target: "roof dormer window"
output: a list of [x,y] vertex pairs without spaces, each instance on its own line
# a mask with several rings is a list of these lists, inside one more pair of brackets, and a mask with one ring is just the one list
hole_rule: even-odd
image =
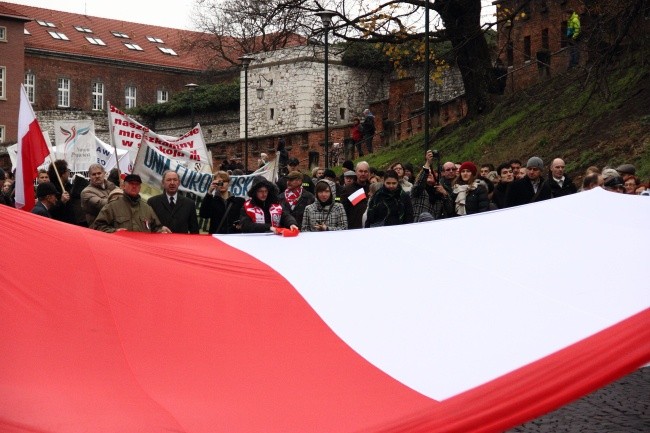
[[131,38],[126,34],[121,32],[115,31],[110,32],[116,37],[120,38],[129,39]]
[[173,49],[165,47],[160,47],[159,45],[159,50],[165,54],[167,54],[173,56],[178,56],[178,55]]
[[49,27],[56,28],[56,26],[54,23],[41,20],[36,20],[36,22],[40,25],[45,27]]
[[86,38],[91,44],[95,45],[106,46],[106,44],[102,39],[93,37],[88,37],[88,35]]
[[80,32],[85,33],[92,33],[94,32],[90,29],[85,27],[79,26],[74,26],[75,29]]
[[160,38],[152,36],[146,36],[147,40],[153,43],[164,43],[164,41]]
[[138,45],[134,43],[124,43],[124,44],[128,49],[133,50],[139,51],[143,51],[143,48],[142,48]]
[[52,37],[53,38],[59,40],[64,40],[69,41],[69,39],[64,33],[60,32],[52,31],[48,31],[48,32]]

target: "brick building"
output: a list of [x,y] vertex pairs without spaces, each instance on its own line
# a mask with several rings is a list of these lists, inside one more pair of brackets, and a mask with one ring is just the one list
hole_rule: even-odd
[[[604,7],[614,8],[613,4],[603,6],[592,0],[497,0],[492,3],[497,6],[498,30],[499,65],[503,68],[506,80],[506,92],[515,92],[568,70],[570,49],[567,37],[567,22],[571,9],[580,16],[581,34],[578,45],[579,62],[582,66],[594,60],[593,55],[597,56],[610,46],[618,36],[619,23],[614,20],[603,20],[604,16],[599,8]],[[632,24],[628,38],[617,42],[625,45],[631,40],[642,44],[647,37],[650,20],[650,6],[644,6]],[[504,19],[514,14],[515,18],[508,20]]]
[[[240,78],[242,99],[240,112],[196,113],[196,120],[201,123],[206,140],[218,164],[223,158],[244,157],[244,72],[237,66],[233,66],[211,52],[190,51],[184,48],[187,40],[206,36],[201,33],[95,17],[9,3],[0,1],[0,143],[11,144],[16,142],[20,83],[24,84],[42,126],[53,137],[53,121],[65,119],[94,119],[99,138],[107,139],[108,129],[103,118],[107,100],[123,109],[144,104],[163,103],[189,83],[210,84]],[[282,59],[284,51],[254,54],[261,61],[252,63],[249,69],[249,167],[253,167],[260,152],[273,153],[279,137],[284,137],[292,155],[305,162],[317,155],[322,165],[324,158],[323,55],[321,45],[304,46],[307,54]],[[350,122],[368,106],[375,114],[377,130],[376,147],[422,131],[423,97],[421,71],[409,79],[393,80],[387,75],[345,66],[332,52],[330,56],[329,117],[330,142],[340,144],[349,136]],[[432,81],[432,126],[450,123],[464,115],[462,83],[450,76],[441,87]],[[185,132],[190,121],[181,117],[156,120],[150,127],[158,132],[175,135]],[[0,167],[9,168],[8,157],[0,155]]]

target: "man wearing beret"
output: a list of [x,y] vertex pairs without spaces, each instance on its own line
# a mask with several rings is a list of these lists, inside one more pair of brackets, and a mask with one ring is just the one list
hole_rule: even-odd
[[544,166],[542,159],[535,156],[529,159],[526,166],[526,176],[513,182],[512,183],[506,194],[505,207],[516,206],[546,200],[552,198],[552,192],[547,180],[541,176]]
[[128,231],[145,232],[172,233],[169,229],[161,224],[153,209],[145,202],[141,199],[140,192],[142,180],[139,175],[133,174],[128,174],[124,179],[123,196],[108,202],[102,209],[92,225],[92,228],[109,233],[126,230]]

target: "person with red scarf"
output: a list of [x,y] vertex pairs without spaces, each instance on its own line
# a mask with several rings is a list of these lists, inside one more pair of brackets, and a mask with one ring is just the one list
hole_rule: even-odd
[[250,199],[247,200],[241,210],[240,215],[241,229],[242,233],[258,233],[271,232],[275,234],[282,234],[282,228],[287,228],[297,232],[299,228],[295,219],[290,213],[284,211],[282,206],[279,202],[277,189],[273,183],[260,176],[258,176],[254,181],[248,192]]
[[294,217],[299,227],[302,225],[303,215],[306,207],[315,202],[315,196],[305,188],[303,186],[303,176],[301,172],[297,171],[292,171],[286,176],[287,180],[287,186],[284,192],[280,193],[278,199],[283,208],[284,212],[288,213]]

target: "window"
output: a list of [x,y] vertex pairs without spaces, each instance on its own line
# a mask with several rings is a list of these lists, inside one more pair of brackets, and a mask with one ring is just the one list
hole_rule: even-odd
[[104,106],[104,84],[99,82],[95,82],[92,86],[92,111],[98,111],[103,110]]
[[24,28],[24,35],[31,35],[31,33],[26,29],[28,28]]
[[548,28],[544,28],[542,31],[542,35],[541,36],[542,42],[541,42],[543,51],[544,50],[549,50],[549,33]]
[[75,29],[80,32],[85,33],[92,33],[94,32],[90,29],[82,26],[74,26]]
[[35,76],[33,73],[27,72],[25,75],[24,80],[24,84],[28,99],[31,104],[35,104]]
[[64,78],[58,78],[58,86],[57,107],[70,107],[70,93],[71,83],[70,79]]
[[130,50],[143,51],[143,50],[139,45],[132,43],[127,43],[123,44]]
[[127,86],[125,92],[125,108],[127,109],[136,107],[137,100],[136,98],[137,94],[135,86]]
[[269,120],[274,120],[274,108],[270,108],[269,111]]
[[128,35],[124,33],[116,31],[112,31],[111,33],[116,37],[120,38],[129,39],[130,39]]
[[346,118],[346,110],[345,108],[341,108],[340,107],[339,112],[340,110],[339,117],[341,120],[345,120]]
[[146,39],[153,43],[164,43],[164,41],[160,38],[152,36],[147,36]]
[[567,46],[567,23],[568,22],[564,21],[561,24],[561,30],[560,28],[561,33],[560,37],[561,45],[560,43],[561,48],[563,48]]
[[87,35],[86,39],[92,44],[95,45],[106,46],[106,44],[103,40],[99,38],[89,37]]
[[36,20],[36,22],[40,25],[45,27],[49,27],[56,28],[56,26],[54,23],[41,20]]
[[164,103],[168,102],[169,98],[169,94],[168,91],[164,90],[158,90],[157,93],[157,103]]
[[164,53],[167,54],[174,56],[176,56],[178,55],[173,49],[165,47],[162,47],[158,46],[159,50]]
[[64,33],[60,32],[52,31],[47,32],[55,39],[69,41],[69,39]]
[[0,99],[6,99],[6,67],[4,67],[0,66]]
[[7,36],[6,27],[0,27],[0,41],[2,42],[6,42],[7,40]]
[[524,36],[524,61],[528,63],[531,59],[531,40],[530,36],[526,36],[525,38]]
[[509,41],[507,45],[506,54],[507,52],[507,66],[511,68],[514,64],[514,46],[512,41]]
[[4,143],[5,141],[5,127],[4,125],[0,125],[0,144]]

